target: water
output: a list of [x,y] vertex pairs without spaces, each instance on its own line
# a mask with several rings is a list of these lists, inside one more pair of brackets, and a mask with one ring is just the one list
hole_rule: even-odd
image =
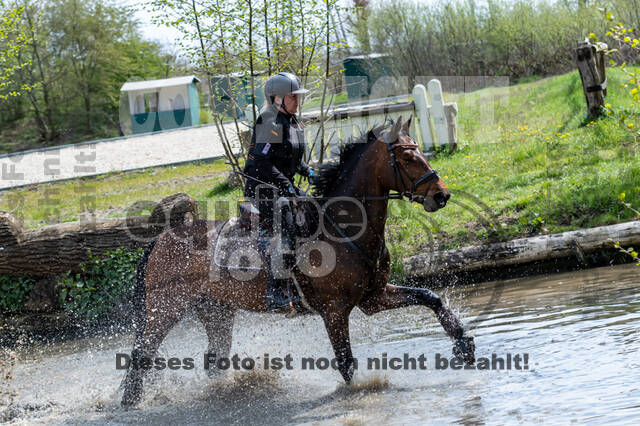
[[[371,424],[454,423],[471,424],[523,422],[639,424],[640,418],[640,268],[630,265],[477,285],[440,291],[471,328],[476,341],[477,357],[528,355],[527,369],[475,370],[435,369],[435,354],[450,358],[451,344],[431,312],[418,306],[368,317],[355,311],[351,320],[352,343],[359,365],[354,386],[346,387],[335,370],[301,370],[301,357],[333,357],[321,320],[313,317],[290,319],[272,315],[240,314],[236,320],[232,353],[255,359],[267,353],[273,357],[291,354],[293,370],[258,370],[232,372],[219,379],[209,379],[204,372],[202,358],[207,343],[203,330],[196,321],[188,318],[177,326],[162,346],[160,357],[194,358],[195,370],[159,371],[147,385],[145,398],[138,410],[126,411],[119,408],[121,372],[115,369],[115,353],[128,353],[132,341],[129,335],[98,339],[86,339],[49,346],[24,348],[16,352],[12,376],[0,390],[0,417],[15,423],[178,424]],[[427,369],[375,370],[365,368],[367,358],[381,358],[385,352],[388,358],[425,355]]]

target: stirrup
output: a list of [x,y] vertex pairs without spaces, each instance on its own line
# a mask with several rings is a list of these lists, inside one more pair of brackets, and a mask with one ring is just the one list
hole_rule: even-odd
[[290,281],[288,282],[285,288],[273,285],[267,289],[267,293],[265,294],[265,298],[267,307],[267,311],[276,311],[285,308],[289,308],[290,310],[295,311],[295,307],[294,306],[300,302],[300,297],[292,294]]
[[265,298],[267,307],[267,311],[276,311],[284,308],[288,308],[293,310],[293,302],[290,298],[285,296],[275,297],[266,296]]

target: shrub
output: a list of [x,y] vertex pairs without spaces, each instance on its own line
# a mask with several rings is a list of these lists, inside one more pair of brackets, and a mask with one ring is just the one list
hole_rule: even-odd
[[125,306],[129,304],[132,297],[135,284],[136,267],[142,255],[143,249],[132,250],[122,247],[105,253],[102,257],[96,257],[89,251],[89,260],[80,265],[81,272],[76,274],[68,272],[58,279],[60,305],[68,312],[78,318],[91,323],[102,322],[108,319],[114,311],[126,311]]
[[[595,8],[578,6],[575,2],[563,2],[546,0],[534,2],[522,0],[489,0],[481,2],[470,0],[454,0],[424,3],[407,0],[376,2],[367,21],[373,52],[392,54],[394,75],[419,78],[417,82],[427,83],[422,76],[510,76],[513,83],[523,78],[539,77],[562,73],[575,69],[572,47],[587,36],[587,27],[601,32],[605,26]],[[457,91],[463,88],[455,84],[450,85],[443,79],[444,91]],[[621,0],[613,1],[622,4]]]
[[35,281],[31,278],[27,276],[20,276],[18,277],[6,275],[0,275],[0,313],[9,312],[16,312],[21,310],[30,292],[34,288]]

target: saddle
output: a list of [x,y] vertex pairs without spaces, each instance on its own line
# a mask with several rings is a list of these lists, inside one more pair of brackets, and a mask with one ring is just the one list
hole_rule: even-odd
[[[257,270],[266,269],[267,264],[265,254],[258,244],[258,230],[257,221],[250,216],[244,218],[240,217],[233,217],[223,224],[219,232],[214,246],[213,261],[217,267],[227,269],[250,270]],[[270,241],[268,244],[267,252],[273,249],[274,241]]]
[[238,225],[243,229],[249,231],[260,222],[260,212],[252,203],[248,202],[244,202],[239,204],[239,216]]
[[[272,229],[268,229],[270,236],[270,241],[261,241],[266,248],[261,250],[257,239],[265,237],[259,235],[260,214],[258,209],[250,202],[243,202],[239,204],[238,217],[231,218],[220,228],[214,247],[213,260],[216,266],[227,269],[252,270],[266,269],[267,262],[265,254],[271,252],[275,246],[276,240]],[[304,203],[300,203],[298,210],[294,212],[297,237],[305,237],[310,235],[310,231],[317,222],[317,214],[313,214]]]
[[[260,215],[259,210],[250,202],[239,203],[239,215],[230,219],[222,225],[216,239],[213,254],[213,262],[219,268],[228,270],[245,271],[257,271],[266,270],[269,266],[266,255],[274,250],[278,237],[271,232],[268,237],[259,233]],[[300,286],[294,278],[289,290],[294,296],[300,296],[297,302],[291,305],[291,310],[288,314],[289,318],[298,314],[305,314],[316,313],[309,305],[305,299]],[[310,235],[309,230],[312,225],[313,216],[303,206],[294,213],[297,234],[306,236]],[[259,241],[266,238],[269,240]]]

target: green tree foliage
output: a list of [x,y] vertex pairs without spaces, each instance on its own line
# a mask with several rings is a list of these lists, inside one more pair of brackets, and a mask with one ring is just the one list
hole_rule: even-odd
[[10,84],[16,72],[22,67],[29,64],[20,62],[17,58],[21,50],[26,48],[31,40],[28,36],[20,31],[20,22],[23,16],[24,6],[9,7],[4,1],[0,1],[0,100],[6,100],[10,97],[17,97],[21,95],[21,90],[28,90],[28,87],[18,88]]
[[551,75],[566,72],[576,67],[572,49],[578,41],[583,40],[593,28],[600,29],[605,27],[595,7],[585,7],[584,2],[565,1],[561,2],[543,1],[531,2],[523,0],[488,0],[484,2],[469,0],[451,1],[427,5],[406,0],[395,0],[378,4],[367,21],[373,50],[393,55],[397,73],[408,77],[442,75],[468,76],[473,75],[506,75],[515,79],[535,75]]
[[361,51],[366,54],[371,53],[371,43],[368,25],[368,20],[371,13],[371,4],[370,0],[352,0],[353,4],[352,10],[352,14],[347,16],[350,27],[350,31],[357,41],[358,46]]
[[[182,50],[207,78],[209,92],[208,96],[209,104],[228,161],[235,171],[239,169],[238,161],[231,152],[230,140],[221,124],[225,117],[218,107],[221,101],[230,101],[237,132],[239,132],[238,111],[244,111],[248,103],[253,104],[253,112],[256,116],[260,106],[256,100],[256,93],[262,90],[260,80],[280,71],[292,72],[300,76],[307,87],[312,83],[311,77],[318,77],[315,85],[318,89],[328,77],[322,69],[322,54],[330,51],[326,47],[341,44],[343,40],[331,40],[335,25],[335,19],[327,19],[337,9],[336,0],[201,0],[149,0],[149,8],[154,14],[157,23],[178,29],[184,35],[179,44]],[[247,102],[238,95],[238,90],[246,90],[243,86],[247,86],[251,101]]]
[[[331,20],[327,27],[325,0],[207,0],[195,2],[191,0],[151,0],[149,6],[157,23],[178,29],[184,36],[179,43],[181,49],[206,73],[225,75],[242,70],[251,71],[256,74],[270,75],[282,71],[293,72],[306,78],[322,74],[323,54],[325,50],[327,28],[331,34],[331,44],[343,43],[335,29],[335,19]],[[334,0],[328,0],[331,10],[336,11],[337,6]]]
[[[21,13],[16,20],[15,29],[32,41],[14,55],[18,63],[25,64],[15,70],[11,79],[7,81],[7,91],[18,91],[26,86],[32,88],[21,97],[0,102],[0,151],[9,151],[32,146],[50,145],[104,137],[110,137],[119,135],[119,112],[120,88],[123,83],[134,77],[143,79],[164,78],[170,73],[176,57],[164,53],[158,44],[146,41],[142,38],[131,10],[109,0],[51,0],[39,1],[27,0],[21,3]],[[19,146],[9,146],[8,143],[17,138],[23,143]],[[36,128],[38,133],[21,131]]]

